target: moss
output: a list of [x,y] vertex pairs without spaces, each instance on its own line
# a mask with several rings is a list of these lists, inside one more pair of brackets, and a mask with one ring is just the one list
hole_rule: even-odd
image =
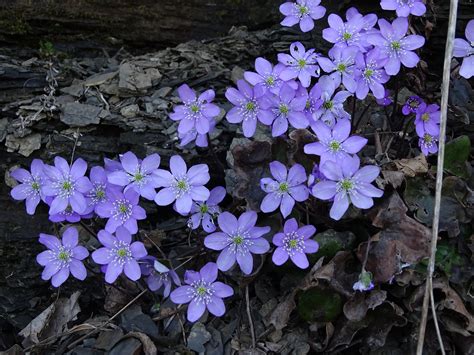
[[333,291],[326,289],[312,288],[299,294],[298,299],[297,310],[300,317],[307,322],[332,322],[341,314],[343,302],[341,296]]

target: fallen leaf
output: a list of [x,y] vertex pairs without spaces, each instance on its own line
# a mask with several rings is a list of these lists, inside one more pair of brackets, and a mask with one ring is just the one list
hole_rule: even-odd
[[67,325],[70,321],[75,320],[77,315],[80,311],[78,300],[81,292],[76,292],[71,295],[69,299],[61,298],[54,302],[27,325],[22,331],[18,334],[25,338],[23,345],[32,343],[37,344],[42,340],[54,337],[59,335],[67,330]]
[[428,164],[426,158],[423,154],[421,154],[414,158],[397,160],[393,161],[397,169],[397,170],[401,171],[404,175],[409,177],[413,177],[420,174],[424,174],[428,172]]
[[[370,249],[366,269],[374,274],[374,281],[378,283],[384,283],[389,281],[392,277],[400,272],[403,263],[415,264],[429,256],[429,252],[431,237],[431,231],[423,225],[406,215],[408,209],[395,191],[375,212],[377,214],[371,223],[382,230],[371,238]],[[357,253],[358,257],[361,262],[365,259],[367,243],[363,243],[359,245]]]

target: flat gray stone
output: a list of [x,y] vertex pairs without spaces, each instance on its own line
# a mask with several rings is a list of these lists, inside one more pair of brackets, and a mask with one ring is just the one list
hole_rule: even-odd
[[64,123],[70,126],[74,126],[79,127],[87,126],[93,124],[100,124],[100,118],[99,116],[102,110],[101,108],[96,106],[74,102],[72,103],[66,103],[64,106],[63,104],[60,116],[60,120]]

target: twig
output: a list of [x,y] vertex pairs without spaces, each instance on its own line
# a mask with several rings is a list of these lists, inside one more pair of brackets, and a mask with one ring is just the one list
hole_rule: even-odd
[[430,257],[427,272],[427,279],[423,301],[422,315],[420,325],[417,349],[417,355],[422,355],[429,305],[429,300],[431,297],[431,303],[434,323],[441,351],[443,355],[445,352],[438,324],[434,302],[432,286],[432,281],[435,264],[435,259],[438,235],[443,177],[445,147],[449,89],[450,85],[450,71],[457,17],[458,0],[451,0],[450,5],[450,12],[443,71],[443,79],[441,91],[442,96],[441,101],[441,114],[440,123],[439,146],[436,185],[436,189],[432,230]]
[[[110,323],[124,311],[135,302],[149,290],[145,289],[128,303],[123,307],[109,319],[106,321],[102,327],[104,327]],[[96,328],[87,333],[86,334],[75,341],[68,346],[68,349],[71,349],[78,344],[99,330],[99,328]]]
[[79,128],[77,128],[76,133],[75,131],[73,135],[74,139],[75,139],[74,144],[72,151],[70,164],[72,167],[72,165],[74,161],[74,157],[76,149],[80,135],[79,130]]
[[252,340],[252,349],[255,349],[256,347],[256,343],[254,326],[250,308],[249,289],[248,285],[247,284],[245,288],[246,308],[247,314],[250,327],[250,329]]

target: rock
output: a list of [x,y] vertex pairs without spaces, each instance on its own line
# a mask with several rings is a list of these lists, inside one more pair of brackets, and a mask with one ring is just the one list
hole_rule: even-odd
[[121,109],[120,111],[121,115],[127,118],[131,118],[136,117],[139,111],[140,110],[138,105],[137,104],[133,104],[133,105],[126,106]]
[[13,135],[8,135],[6,138],[6,143],[5,143],[8,152],[13,152],[18,151],[22,155],[26,157],[30,156],[33,151],[40,149],[41,145],[41,136],[39,133],[35,133],[22,138],[18,138]]
[[91,77],[87,78],[84,84],[86,86],[96,86],[101,85],[107,82],[115,77],[118,73],[118,71],[112,71],[114,72],[103,73],[92,75]]
[[101,113],[102,109],[96,106],[74,102],[72,103],[68,103],[63,106],[60,116],[60,120],[64,123],[70,126],[83,127],[87,126],[91,124],[99,124],[100,122],[99,114]]
[[121,341],[115,345],[109,353],[111,355],[136,354],[140,354],[141,352],[140,351],[142,347],[142,344],[138,339],[130,337],[131,338],[126,338]]
[[128,331],[139,331],[153,338],[157,338],[159,334],[159,329],[150,316],[143,313],[140,306],[134,305],[125,311],[121,316],[121,324],[122,328]]
[[154,68],[145,68],[138,65],[134,63],[125,63],[120,66],[119,77],[119,92],[124,96],[128,96],[131,94],[144,93],[154,85],[158,83],[162,76],[158,69]]
[[205,349],[204,345],[211,339],[211,334],[202,323],[199,322],[194,324],[189,335],[187,340],[188,344],[188,348],[197,352],[200,354],[204,353],[206,349]]

